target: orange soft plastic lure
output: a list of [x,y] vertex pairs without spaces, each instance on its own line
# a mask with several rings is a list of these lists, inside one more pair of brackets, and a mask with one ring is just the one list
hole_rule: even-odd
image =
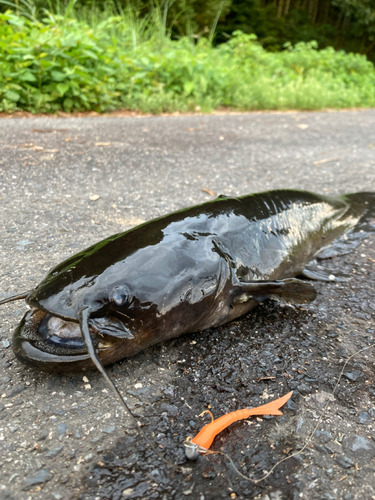
[[245,409],[235,411],[222,416],[214,421],[211,412],[212,422],[204,426],[200,432],[193,438],[189,437],[185,443],[185,451],[187,458],[193,460],[197,459],[200,453],[205,453],[210,447],[216,436],[223,430],[233,423],[240,420],[245,419],[251,416],[260,415],[282,415],[282,413],[279,409],[289,400],[293,393],[292,391],[282,397],[264,405],[255,408]]

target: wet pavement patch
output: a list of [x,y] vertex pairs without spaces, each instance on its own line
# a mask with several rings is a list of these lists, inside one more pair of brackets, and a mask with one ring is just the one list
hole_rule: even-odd
[[[343,318],[347,295],[352,293],[353,282],[349,285],[315,284],[319,289],[318,299],[308,307],[290,307],[270,301],[239,320],[219,328],[183,337],[170,342],[161,349],[157,346],[148,352],[148,356],[161,360],[165,351],[178,369],[171,390],[163,390],[161,399],[153,403],[153,410],[142,419],[146,429],[169,459],[183,467],[183,472],[177,473],[163,465],[139,437],[120,439],[109,455],[102,457],[102,465],[92,469],[89,475],[90,493],[83,494],[82,500],[92,500],[97,493],[103,499],[116,495],[123,487],[124,475],[136,482],[138,477],[148,480],[149,488],[138,494],[134,485],[125,493],[137,498],[183,498],[187,497],[208,499],[223,498],[300,498],[300,493],[309,491],[307,498],[342,498],[358,488],[363,475],[361,467],[373,459],[375,447],[372,440],[356,433],[365,427],[369,433],[373,427],[371,395],[366,390],[375,383],[372,367],[374,356],[371,348],[348,361],[345,372],[360,374],[353,378],[343,377],[334,395],[332,394],[346,359],[357,350],[373,344],[374,339],[356,323],[350,323],[350,317]],[[213,448],[229,455],[241,473],[257,480],[280,460],[302,448],[324,409],[328,405],[310,443],[302,453],[280,464],[264,482],[254,484],[238,475],[223,455],[202,456],[195,462],[186,461],[180,448],[187,435],[195,435],[208,420],[198,417],[203,410],[210,409],[216,417],[233,410],[265,403],[291,390],[295,391],[292,398],[283,408],[283,417],[255,418],[233,424],[216,438]],[[155,468],[163,470],[168,480],[156,482],[150,475]],[[335,260],[347,267],[355,255]],[[366,286],[358,295],[374,294],[374,289]],[[336,332],[342,342],[333,341],[332,331]],[[133,457],[136,449],[137,463],[127,462]],[[371,491],[371,480],[366,491]],[[329,300],[334,295],[338,301]]]

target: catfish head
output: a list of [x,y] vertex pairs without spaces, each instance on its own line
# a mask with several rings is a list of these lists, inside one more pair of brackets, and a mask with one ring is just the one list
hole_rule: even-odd
[[132,355],[156,343],[188,331],[196,331],[202,323],[202,316],[206,315],[224,278],[219,256],[212,252],[211,262],[205,261],[203,276],[200,259],[206,258],[207,253],[192,252],[190,247],[193,242],[181,236],[177,241],[160,241],[155,245],[141,245],[134,251],[129,251],[129,232],[108,239],[76,255],[54,268],[40,284],[25,297],[30,308],[15,331],[13,338],[13,346],[16,356],[22,361],[48,371],[60,372],[94,368],[92,356],[88,351],[88,343],[92,344],[93,351],[104,365]]

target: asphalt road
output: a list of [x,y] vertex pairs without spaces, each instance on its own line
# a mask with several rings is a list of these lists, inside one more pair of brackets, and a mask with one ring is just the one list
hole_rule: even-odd
[[[330,396],[346,358],[374,342],[375,312],[375,241],[368,239],[352,255],[335,258],[331,264],[353,274],[349,284],[317,283],[318,299],[306,308],[294,308],[270,302],[244,318],[223,327],[183,337],[152,348],[109,369],[145,429],[170,459],[183,465],[183,473],[175,473],[158,460],[139,436],[96,372],[69,376],[47,375],[25,367],[15,359],[10,344],[12,332],[27,308],[22,301],[0,307],[0,499],[45,499],[190,498],[204,500],[220,498],[258,498],[263,500],[304,499],[375,499],[375,449],[374,434],[375,402],[374,349],[365,350],[348,363],[338,391]],[[0,298],[33,288],[53,265],[93,243],[152,218],[223,194],[234,195],[280,188],[298,188],[334,195],[346,192],[375,190],[375,110],[305,113],[264,113],[206,116],[0,119]],[[294,394],[282,417],[256,420],[234,425],[216,440],[214,449],[226,451],[245,474],[258,478],[280,459],[301,448],[327,400],[331,403],[312,442],[303,453],[282,463],[268,479],[256,485],[238,476],[222,455],[211,455],[193,463],[185,462],[182,447],[184,436],[196,433],[203,423],[198,413],[210,407],[216,416],[241,407],[259,405],[292,389]]]

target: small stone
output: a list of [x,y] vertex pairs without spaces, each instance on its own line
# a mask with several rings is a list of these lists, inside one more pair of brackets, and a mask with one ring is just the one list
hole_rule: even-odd
[[296,432],[300,431],[302,428],[304,424],[304,420],[302,417],[298,419],[296,426]]
[[66,433],[68,428],[66,424],[64,423],[59,423],[57,427],[58,431],[58,434],[61,435],[65,434]]
[[318,451],[323,454],[327,454],[327,455],[331,453],[329,449],[326,446],[318,444],[319,443],[314,443],[314,448]]
[[332,468],[330,468],[325,471],[328,477],[331,478],[334,476],[334,472]]
[[8,428],[11,433],[14,434],[18,429],[18,427],[16,426],[10,425]]
[[160,409],[161,411],[165,411],[168,413],[173,416],[177,416],[178,412],[178,407],[174,405],[170,405],[165,403],[163,403],[160,405]]
[[338,333],[334,331],[328,331],[328,332],[327,336],[331,338],[336,338],[338,335]]
[[5,349],[9,347],[10,345],[9,339],[8,341],[7,339],[0,342],[0,349]]
[[51,480],[53,476],[48,470],[44,469],[42,469],[36,474],[25,479],[24,483],[23,490],[26,491],[30,489],[39,484],[41,484]]
[[349,458],[345,456],[337,456],[336,459],[337,464],[344,468],[349,468],[353,466],[354,464],[354,462]]
[[63,447],[64,446],[58,446],[45,453],[44,456],[47,458],[54,458],[62,451]]
[[332,493],[328,492],[324,492],[320,498],[323,500],[336,500],[336,495],[335,497]]
[[112,434],[115,430],[115,426],[108,426],[108,427],[102,430],[102,432],[109,434]]
[[353,494],[349,493],[346,493],[343,498],[343,500],[353,500],[354,498]]
[[350,437],[343,442],[343,447],[346,453],[350,454],[363,463],[367,463],[375,457],[375,447],[374,443],[367,438],[357,435],[355,435]]
[[314,436],[319,442],[324,444],[333,439],[328,431],[321,431],[317,430],[316,432],[315,430]]
[[367,319],[365,314],[358,312],[356,312],[352,315],[355,317],[359,319],[365,320]]
[[359,371],[354,371],[352,372],[346,372],[344,373],[344,377],[351,381],[355,382],[356,381],[362,377],[363,377],[363,373]]
[[66,411],[61,409],[56,409],[54,412],[55,415],[65,415]]
[[39,434],[38,440],[41,441],[46,439],[48,435],[48,431],[44,429],[45,430],[42,430]]
[[71,478],[70,474],[64,474],[60,476],[59,481],[62,484],[64,484],[68,482]]
[[17,473],[15,473],[11,475],[8,481],[10,485],[14,480],[15,478],[19,476],[19,474]]
[[292,411],[297,412],[299,409],[295,402],[290,399],[289,399],[284,407],[284,408]]
[[312,400],[316,402],[320,405],[322,406],[326,404],[327,401],[333,401],[335,398],[332,394],[325,391],[321,391],[319,392],[314,394],[308,399],[311,400]]
[[169,386],[169,387],[164,386],[161,390],[166,396],[170,398],[174,398],[175,396],[175,390],[173,386]]
[[365,424],[372,423],[372,419],[369,414],[368,412],[362,412],[358,415],[358,419],[357,420],[359,424]]
[[10,398],[11,398],[17,395],[22,392],[25,388],[25,386],[21,385],[16,387],[11,391],[7,397]]
[[63,497],[63,495],[59,494],[61,493],[55,492],[52,495],[53,499],[56,500],[61,500]]

